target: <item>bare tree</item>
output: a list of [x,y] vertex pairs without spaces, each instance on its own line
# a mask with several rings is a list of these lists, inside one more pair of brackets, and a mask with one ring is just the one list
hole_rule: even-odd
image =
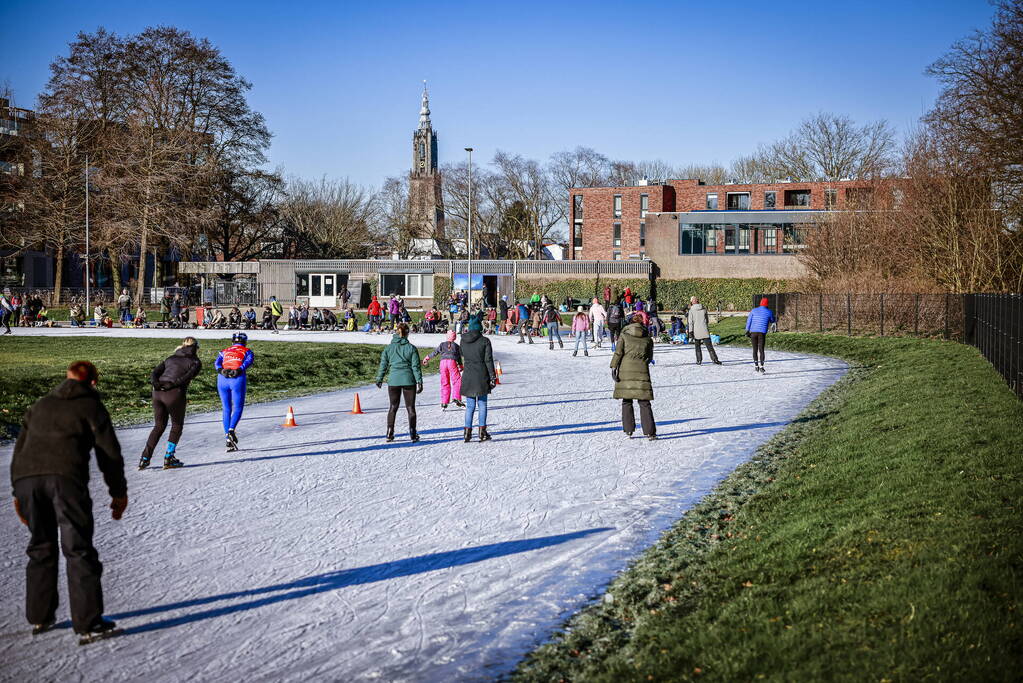
[[563,203],[567,200],[566,196],[559,194],[547,170],[536,161],[525,159],[517,155],[513,156],[499,151],[495,155],[492,164],[498,177],[503,185],[510,204],[517,202],[521,205],[522,214],[528,221],[528,240],[532,245],[532,250],[535,258],[540,260],[544,241],[558,237],[556,230],[564,215]]
[[256,171],[231,166],[218,169],[214,176],[214,186],[212,196],[212,216],[207,232],[211,248],[222,261],[246,260],[282,254],[283,226],[280,209],[285,200],[284,183],[279,174]]
[[309,181],[293,178],[288,183],[286,200],[280,204],[279,210],[284,223],[284,238],[288,258],[317,257],[342,258],[365,258],[371,255],[374,241],[372,230],[374,207],[370,193],[346,179]]

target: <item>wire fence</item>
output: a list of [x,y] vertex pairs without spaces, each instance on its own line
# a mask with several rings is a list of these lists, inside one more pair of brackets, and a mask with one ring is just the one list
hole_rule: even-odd
[[777,326],[778,331],[811,332],[854,335],[931,337],[959,341],[976,347],[1004,378],[1017,396],[1023,397],[1023,294],[815,294],[783,293],[754,296],[754,306],[765,296],[778,319]]

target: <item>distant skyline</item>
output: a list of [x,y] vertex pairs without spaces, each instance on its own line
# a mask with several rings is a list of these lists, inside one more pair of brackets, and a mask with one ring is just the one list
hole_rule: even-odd
[[728,161],[788,132],[807,116],[822,110],[848,115],[858,122],[885,118],[903,135],[933,103],[939,84],[922,72],[957,40],[989,25],[994,10],[985,0],[865,1],[857,3],[792,3],[731,2],[724,10],[712,3],[682,2],[660,5],[601,2],[521,2],[501,7],[474,2],[357,3],[308,0],[302,3],[238,2],[32,2],[9,0],[0,8],[0,38],[4,47],[0,78],[12,86],[18,106],[33,107],[48,78],[48,66],[80,32],[102,27],[125,35],[153,25],[173,25],[211,40],[253,86],[248,99],[274,133],[269,166],[301,177],[343,177],[377,190],[386,177],[407,174],[411,163],[411,135],[416,128],[423,80],[428,80],[432,122],[438,134],[440,163],[463,161],[467,145],[474,147],[474,163],[487,164],[497,150],[543,160],[558,151],[586,145],[614,159],[661,160],[673,165]]

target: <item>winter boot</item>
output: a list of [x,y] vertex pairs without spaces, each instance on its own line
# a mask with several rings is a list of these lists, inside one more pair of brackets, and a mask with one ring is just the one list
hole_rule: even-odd
[[479,436],[480,442],[490,441],[492,438],[487,431],[487,426],[479,426]]
[[149,467],[151,460],[151,456],[142,455],[140,459],[138,467],[139,470],[143,470]]
[[464,428],[464,442],[468,443],[469,442],[471,441],[472,435],[472,429],[471,427],[469,428]]
[[564,347],[563,341],[560,339],[558,339],[559,348],[563,349]]
[[394,427],[392,426],[387,428],[386,436],[385,438],[386,442],[393,442],[394,438]]
[[465,408],[466,407],[464,402],[458,399],[454,399],[454,403],[459,407],[461,408]]
[[554,343],[552,339],[549,344],[549,350],[554,350]]
[[168,454],[165,456],[163,468],[166,469],[179,468],[185,465],[172,454]]
[[416,442],[420,441],[420,437],[416,431],[412,430],[411,432],[410,430],[410,439],[412,442]]
[[519,344],[523,344],[526,343],[524,339],[520,339],[517,343]]
[[528,343],[531,345],[534,344],[532,337],[529,337],[528,339]]
[[658,440],[656,434],[650,434],[652,435],[648,435],[647,438],[650,441]]
[[584,350],[584,356],[587,357],[588,357],[588,350]]

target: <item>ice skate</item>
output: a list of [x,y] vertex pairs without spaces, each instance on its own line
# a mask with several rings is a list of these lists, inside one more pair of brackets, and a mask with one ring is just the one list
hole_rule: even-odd
[[584,350],[584,356],[587,357],[588,357],[589,353],[588,355],[588,350]]
[[563,349],[564,347],[563,341],[559,339],[558,341],[559,347],[559,348]]
[[150,466],[151,458],[152,457],[143,455],[145,456],[141,456],[138,467],[139,470],[143,470]]
[[461,408],[465,408],[466,407],[464,402],[459,399],[454,399],[454,402],[457,406]]
[[[479,426],[479,438],[480,442],[490,441],[492,438],[487,431],[487,426]],[[469,431],[471,432],[471,428]]]
[[464,428],[464,442],[467,443],[471,442],[472,436],[472,427],[468,428]]
[[79,641],[79,645],[85,645],[110,636],[116,635],[121,632],[116,628],[116,623],[100,617],[86,632],[75,632],[80,636]]
[[388,427],[386,434],[385,441],[389,443],[394,441],[394,427]]
[[163,468],[168,469],[180,468],[184,466],[184,463],[179,460],[173,454],[169,454],[165,456]]
[[231,438],[226,436],[225,439],[225,448],[228,453],[239,451],[237,445]]
[[653,441],[657,440],[657,438],[656,434],[650,434],[652,435],[648,435],[647,438],[649,441]]
[[410,440],[414,443],[420,441],[420,437],[416,431],[411,431],[410,434]]
[[442,411],[446,411],[448,404],[446,403],[442,403],[441,405]]
[[227,437],[235,446],[237,450],[238,440],[235,430],[233,428],[228,430]]
[[573,357],[577,357],[578,352],[577,351],[573,351],[572,355]]
[[55,626],[56,620],[51,618],[45,622],[33,625],[32,632],[33,636],[39,635],[48,631],[52,629]]

